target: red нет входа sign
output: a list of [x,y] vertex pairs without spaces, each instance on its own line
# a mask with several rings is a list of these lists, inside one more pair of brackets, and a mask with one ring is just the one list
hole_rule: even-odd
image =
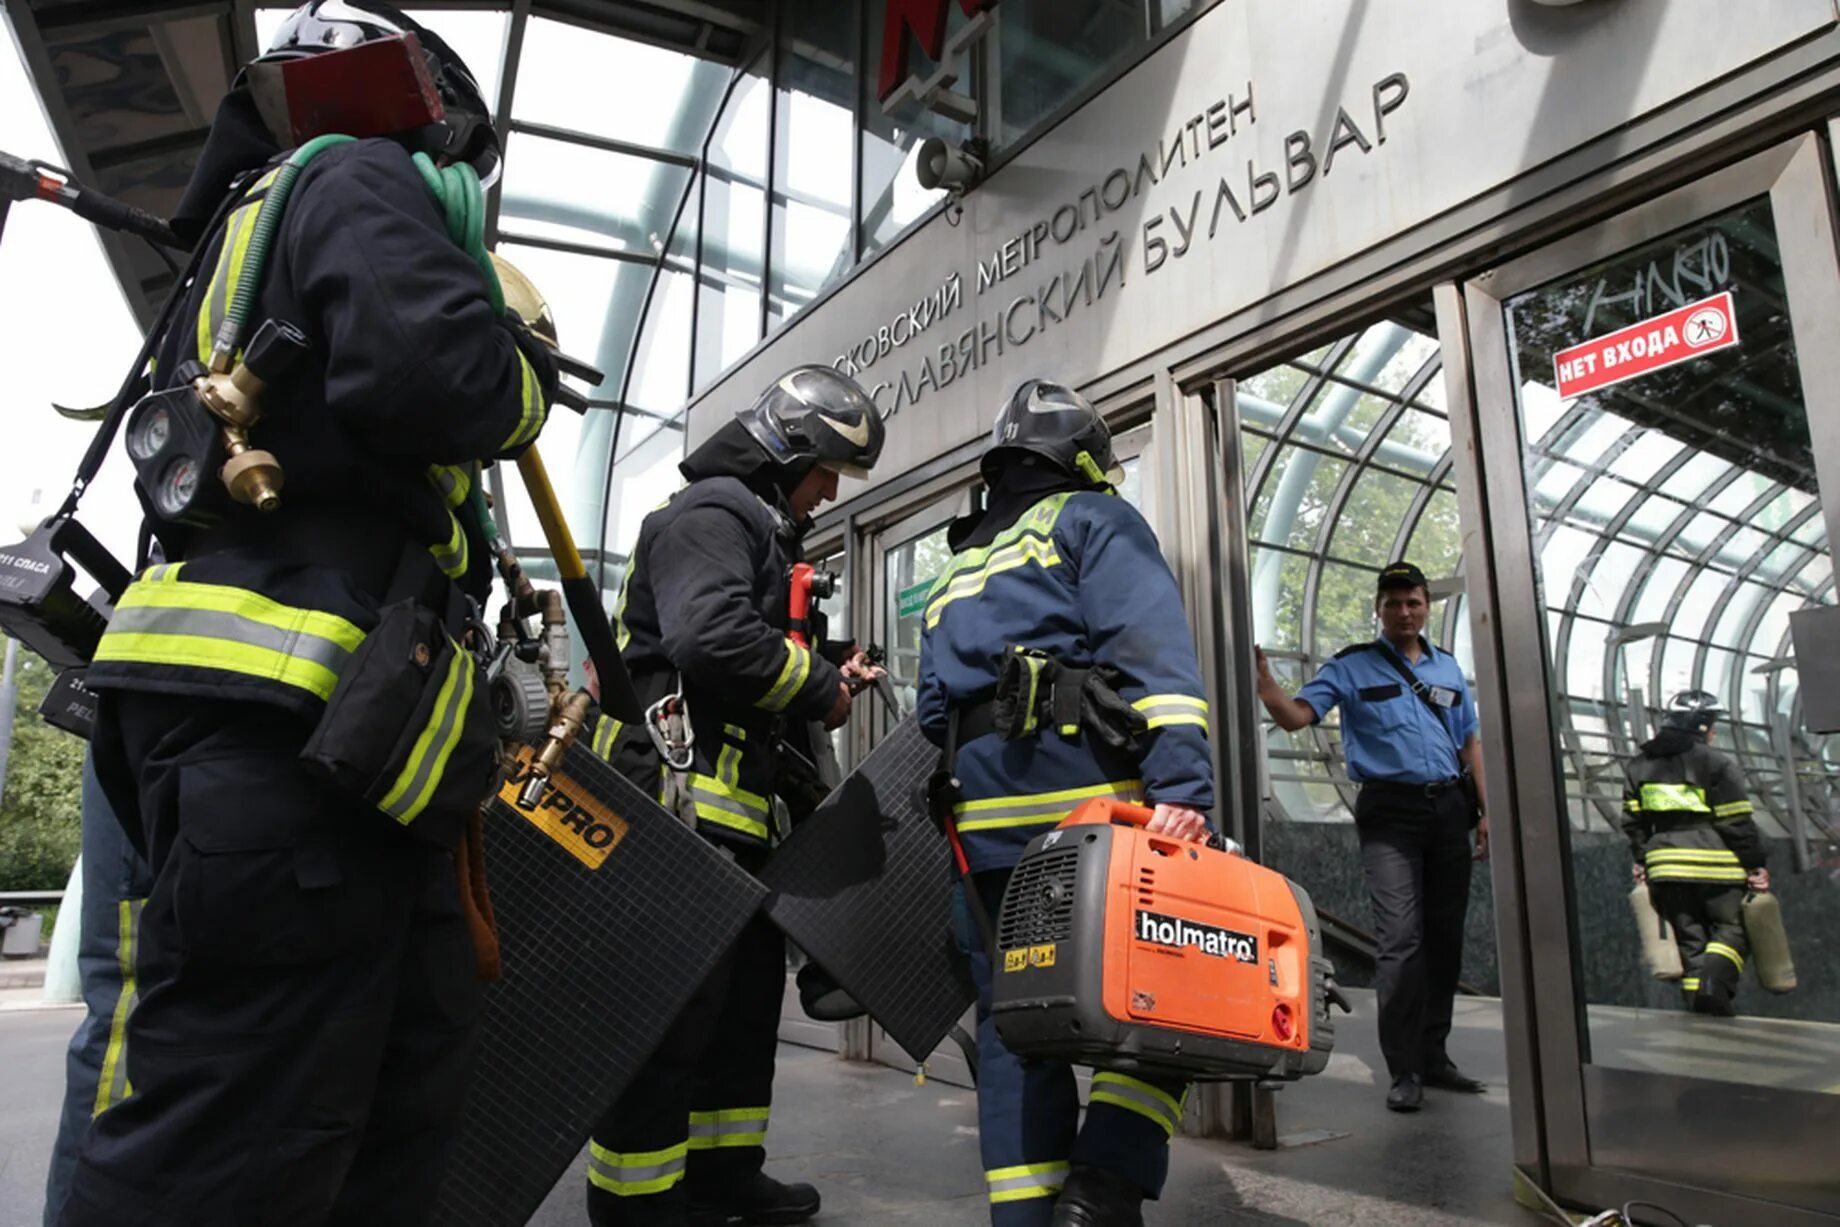
[[1562,399],[1569,399],[1737,344],[1739,339],[1731,295],[1728,291],[1555,353],[1554,360],[1557,392]]

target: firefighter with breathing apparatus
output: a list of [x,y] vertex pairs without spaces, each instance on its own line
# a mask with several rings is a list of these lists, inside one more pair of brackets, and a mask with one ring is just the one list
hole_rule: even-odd
[[1627,764],[1622,827],[1632,849],[1634,881],[1647,883],[1654,908],[1673,928],[1684,971],[1681,986],[1694,1012],[1722,1016],[1735,1015],[1734,999],[1750,949],[1743,916],[1747,888],[1768,892],[1767,847],[1756,825],[1737,764],[1708,745],[1721,709],[1714,695],[1691,689],[1671,698],[1657,735],[1640,746],[1640,756]]
[[[641,523],[616,611],[620,652],[646,710],[645,724],[615,729],[610,762],[751,872],[759,870],[780,831],[779,742],[801,742],[809,722],[837,729],[851,713],[852,689],[874,673],[863,655],[846,645],[829,657],[792,634],[790,579],[812,511],[836,495],[839,475],[865,476],[881,453],[885,429],[876,408],[856,382],[826,366],[801,366],[784,374],[678,466],[689,483]],[[785,941],[764,916],[757,916],[680,1016],[662,1045],[593,1132],[587,1176],[590,1217],[597,1227],[681,1227],[686,1223],[798,1223],[816,1214],[821,1200],[811,1185],[783,1185],[762,1171],[785,968]]]
[[1167,1176],[1169,1141],[1180,1121],[1186,1085],[1105,1071],[1095,1074],[1083,1126],[1072,1067],[1062,1062],[1023,1062],[1003,1046],[991,1017],[991,925],[1011,871],[1028,843],[1090,797],[1116,797],[1155,806],[1150,830],[1181,839],[1205,841],[1214,794],[1204,687],[1178,589],[1148,522],[1115,490],[1122,479],[1104,418],[1083,398],[1063,385],[1030,379],[1017,388],[999,414],[980,467],[988,491],[985,509],[954,522],[947,537],[954,554],[925,604],[917,710],[922,730],[945,750],[934,784],[933,810],[955,830],[966,874],[967,942],[978,993],[978,1089],[980,1136],[992,1221],[997,1227],[1127,1227],[1141,1223],[1141,1200],[1158,1197]]
[[[101,698],[94,739],[98,774],[125,828],[149,857],[157,879],[139,920],[138,1005],[127,1022],[128,1095],[92,1122],[61,1222],[67,1224],[422,1223],[463,1101],[478,987],[454,853],[492,784],[498,744],[472,631],[491,573],[478,516],[479,461],[518,454],[537,437],[557,389],[554,357],[503,309],[481,242],[482,184],[496,176],[499,146],[477,81],[440,38],[376,0],[313,0],[292,14],[223,100],[172,229],[198,248],[194,277],[177,289],[156,348],[150,392],[129,416],[126,440],[149,525],[170,562],[145,569],[119,600],[88,676]],[[312,131],[312,115],[340,115],[334,132]]]

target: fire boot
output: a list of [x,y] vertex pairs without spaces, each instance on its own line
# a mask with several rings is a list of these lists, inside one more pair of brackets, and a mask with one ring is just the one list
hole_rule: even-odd
[[1091,1166],[1074,1165],[1055,1204],[1051,1227],[1143,1227],[1141,1208],[1143,1192],[1137,1185],[1117,1175]]
[[754,1224],[772,1227],[806,1222],[818,1212],[821,1202],[820,1195],[813,1186],[803,1183],[785,1184],[757,1171],[715,1194],[721,1201],[702,1201],[701,1190],[693,1190],[689,1218],[690,1227],[726,1227],[730,1224]]

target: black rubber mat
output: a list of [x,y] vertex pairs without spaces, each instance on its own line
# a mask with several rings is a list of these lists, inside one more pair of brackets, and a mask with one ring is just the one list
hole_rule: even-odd
[[589,751],[577,744],[534,814],[515,808],[515,780],[488,806],[485,838],[487,871],[501,942],[503,977],[488,988],[467,1105],[434,1220],[443,1227],[522,1227],[578,1156],[596,1119],[626,1086],[682,1007],[759,907],[766,893],[763,887]]
[[765,907],[771,920],[846,989],[915,1061],[924,1061],[974,1000],[974,990],[952,934],[952,866],[949,845],[923,807],[923,785],[939,758],[912,717],[900,723],[771,857],[761,878],[774,892]]

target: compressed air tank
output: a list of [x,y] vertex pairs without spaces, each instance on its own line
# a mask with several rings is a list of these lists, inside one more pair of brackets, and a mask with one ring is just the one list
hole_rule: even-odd
[[1639,882],[1631,888],[1629,900],[1642,944],[1642,959],[1652,978],[1661,981],[1678,981],[1684,976],[1684,969],[1671,925],[1653,908],[1647,883]]
[[1751,959],[1761,985],[1770,992],[1780,994],[1790,992],[1798,985],[1779,901],[1772,891],[1752,891],[1747,894],[1742,907],[1742,920],[1751,948]]

